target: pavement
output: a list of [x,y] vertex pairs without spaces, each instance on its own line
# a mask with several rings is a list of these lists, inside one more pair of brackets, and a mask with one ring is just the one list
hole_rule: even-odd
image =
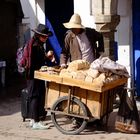
[[[78,135],[65,135],[58,131],[54,126],[50,118],[50,115],[48,114],[44,123],[46,123],[50,125],[50,129],[46,130],[32,130],[29,126],[29,119],[27,119],[24,123],[21,116],[20,107],[21,103],[20,98],[20,93],[21,89],[25,87],[25,81],[20,79],[21,78],[15,78],[8,83],[5,88],[0,87],[0,140],[87,140],[135,140],[139,140],[140,138],[140,134],[129,134],[118,132],[118,131],[113,128],[115,128],[114,126],[116,114],[118,109],[114,109],[112,113],[111,113],[108,121],[108,125],[107,129],[100,129],[95,126],[97,125],[90,125],[82,132]],[[137,100],[137,106],[140,114],[140,102],[138,101]]]

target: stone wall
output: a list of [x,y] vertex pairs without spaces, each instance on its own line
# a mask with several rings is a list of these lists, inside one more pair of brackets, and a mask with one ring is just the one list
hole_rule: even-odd
[[117,11],[118,1],[116,0],[92,0],[92,13],[95,18],[96,29],[100,32],[102,32],[102,33],[104,37],[105,53],[108,56],[112,59],[114,60],[114,48],[115,42],[114,37],[117,25],[118,25],[120,21],[120,17],[121,16],[117,15]]

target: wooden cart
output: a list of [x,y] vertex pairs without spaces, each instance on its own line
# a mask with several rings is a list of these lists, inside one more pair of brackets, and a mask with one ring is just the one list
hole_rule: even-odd
[[48,72],[43,72],[35,71],[35,78],[47,81],[46,95],[45,100],[45,107],[46,111],[50,111],[51,113],[51,118],[54,124],[58,130],[65,134],[77,134],[84,130],[88,121],[97,120],[95,119],[103,120],[103,118],[106,118],[106,123],[107,123],[109,115],[113,110],[113,103],[115,94],[124,88],[123,87],[126,83],[127,82],[127,78],[122,78],[112,82],[108,84],[103,85],[103,86],[83,81],[70,78],[64,78],[58,75],[51,75],[46,73]]

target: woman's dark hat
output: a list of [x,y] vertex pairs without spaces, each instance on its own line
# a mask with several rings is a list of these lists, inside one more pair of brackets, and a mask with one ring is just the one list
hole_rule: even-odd
[[45,25],[41,24],[39,24],[36,29],[32,29],[32,31],[40,35],[47,36],[52,36],[54,34],[50,31],[49,30]]

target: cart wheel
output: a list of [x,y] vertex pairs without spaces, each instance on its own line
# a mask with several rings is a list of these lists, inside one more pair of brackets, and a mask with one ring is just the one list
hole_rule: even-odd
[[[64,96],[64,97],[59,98],[54,104],[52,108],[52,110],[57,111],[61,111],[63,113],[55,113],[51,113],[51,118],[53,122],[55,127],[61,132],[64,134],[69,134],[73,135],[78,134],[82,131],[83,131],[86,126],[87,122],[88,121],[82,118],[73,116],[75,117],[65,114],[63,112],[67,113],[66,112],[67,110],[67,106],[68,96]],[[87,111],[85,105],[78,99],[74,97],[72,97],[70,103],[70,113],[76,115],[87,116]]]

